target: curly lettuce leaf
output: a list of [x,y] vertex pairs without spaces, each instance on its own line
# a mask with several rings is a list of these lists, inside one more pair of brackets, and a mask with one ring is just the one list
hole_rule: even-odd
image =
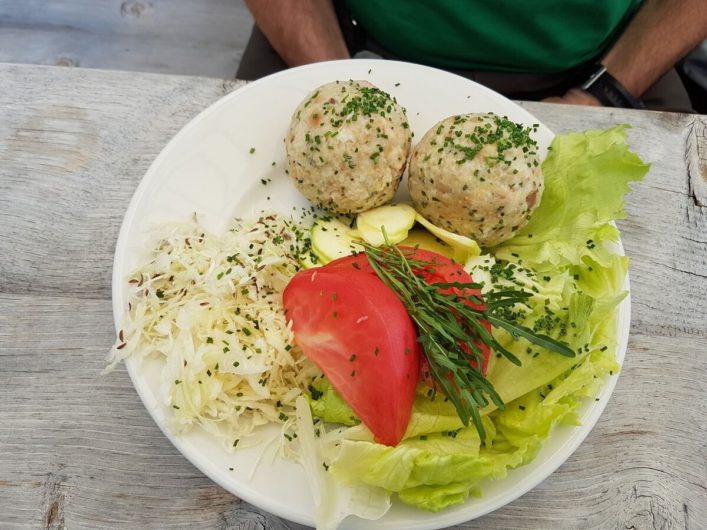
[[598,242],[618,239],[618,231],[608,223],[613,220],[626,218],[623,196],[630,190],[629,183],[641,180],[649,168],[636,154],[631,152],[626,142],[626,125],[620,125],[606,130],[582,132],[556,136],[542,165],[545,183],[545,189],[540,206],[534,212],[529,222],[515,237],[495,248],[494,253],[497,258],[512,260],[514,254],[522,255],[526,263],[531,263],[539,270],[552,269],[567,263],[576,263],[588,252],[588,241]]
[[437,511],[464,501],[471,495],[479,495],[482,480],[504,478],[509,470],[531,462],[557,424],[577,424],[576,413],[582,403],[582,397],[595,393],[597,381],[618,368],[612,354],[606,350],[596,350],[589,355],[574,369],[541,388],[535,390],[508,404],[504,411],[496,411],[483,419],[490,439],[482,445],[474,426],[408,438],[393,448],[368,441],[343,439],[330,465],[330,473],[345,484],[362,484],[383,489],[397,495],[401,501],[429,511]]

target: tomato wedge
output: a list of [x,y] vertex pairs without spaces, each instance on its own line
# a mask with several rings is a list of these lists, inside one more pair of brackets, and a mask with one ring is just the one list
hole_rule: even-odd
[[322,267],[302,271],[294,276],[284,291],[283,300],[287,318],[291,320],[296,341],[302,350],[324,373],[332,385],[374,435],[376,442],[395,446],[402,439],[408,424],[420,371],[420,357],[415,328],[405,308],[395,295],[377,276],[350,268]]
[[[438,283],[472,283],[473,279],[462,266],[444,256],[434,252],[422,249],[418,249],[411,247],[402,246],[398,247],[411,259],[433,264],[420,272],[427,283],[431,284]],[[376,275],[364,252],[354,255],[340,258],[327,264],[324,268],[342,268],[347,270],[351,269]],[[477,289],[461,289],[454,287],[443,290],[444,292],[457,294],[468,306],[477,309],[484,310],[483,305],[473,303],[469,297],[474,296],[480,297],[481,291]],[[491,349],[479,340],[476,345],[481,351],[483,356],[482,373],[486,375]],[[422,361],[422,380],[428,384],[432,385],[429,366],[424,355]],[[484,320],[483,325],[490,333],[491,329],[490,324]],[[468,347],[463,343],[462,348],[469,354]]]

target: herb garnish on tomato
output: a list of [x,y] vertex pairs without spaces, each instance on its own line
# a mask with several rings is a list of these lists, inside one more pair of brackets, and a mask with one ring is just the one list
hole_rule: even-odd
[[[477,303],[481,297],[480,286],[476,285],[462,266],[448,258],[435,252],[415,247],[399,246],[409,260],[420,265],[412,268],[413,272],[429,284],[433,284],[447,293],[454,293],[469,306],[482,310],[486,308],[482,303]],[[327,264],[327,268],[351,268],[377,276],[365,252],[337,259]],[[481,341],[477,339],[476,344],[481,351],[483,357],[482,368],[482,375],[486,374],[491,349]],[[421,374],[423,383],[434,386],[434,381],[431,377],[429,364],[423,356]],[[463,289],[446,286],[451,283],[468,285]],[[483,326],[490,332],[492,328],[488,322],[482,321]],[[464,343],[460,345],[468,354],[468,349]],[[472,363],[477,362],[471,358]]]
[[[488,293],[484,300],[479,293],[480,284],[462,282],[428,283],[420,272],[435,265],[415,259],[410,250],[389,245],[378,248],[364,244],[366,257],[379,278],[392,290],[404,305],[417,328],[418,340],[429,363],[433,377],[448,399],[453,403],[462,422],[466,425],[472,420],[482,440],[486,438],[479,410],[489,404],[489,398],[498,408],[504,408],[504,403],[482,371],[484,356],[478,340],[515,364],[520,365],[519,359],[497,342],[483,322],[505,329],[515,338],[522,337],[532,343],[565,356],[574,357],[575,353],[565,344],[545,335],[537,334],[530,329],[508,321],[495,314],[498,309],[525,302],[532,294],[522,291],[511,290]],[[477,362],[470,364],[469,356]]]

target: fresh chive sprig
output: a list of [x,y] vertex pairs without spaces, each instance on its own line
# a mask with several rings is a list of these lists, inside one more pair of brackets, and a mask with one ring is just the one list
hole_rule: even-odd
[[465,427],[472,421],[483,441],[486,436],[479,411],[492,401],[500,410],[506,406],[492,384],[482,373],[483,355],[480,345],[482,343],[514,364],[521,365],[520,360],[497,341],[483,323],[508,331],[514,339],[523,338],[536,345],[564,356],[573,357],[576,353],[565,344],[546,335],[536,333],[527,327],[511,322],[496,314],[497,309],[527,302],[532,295],[526,291],[508,290],[487,293],[484,297],[473,294],[466,295],[465,291],[481,289],[481,284],[456,282],[429,284],[424,278],[423,271],[435,269],[436,264],[415,259],[396,246],[388,245],[379,248],[363,243],[364,251],[371,266],[380,279],[391,289],[402,302],[417,328],[419,342],[429,363],[432,376],[444,394],[454,406]]

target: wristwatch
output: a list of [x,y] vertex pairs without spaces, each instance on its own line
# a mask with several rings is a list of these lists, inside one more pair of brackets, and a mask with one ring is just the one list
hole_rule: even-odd
[[635,97],[615,78],[609,73],[604,65],[598,64],[595,69],[585,81],[581,84],[580,88],[596,97],[604,106],[641,109],[646,108],[641,100]]

